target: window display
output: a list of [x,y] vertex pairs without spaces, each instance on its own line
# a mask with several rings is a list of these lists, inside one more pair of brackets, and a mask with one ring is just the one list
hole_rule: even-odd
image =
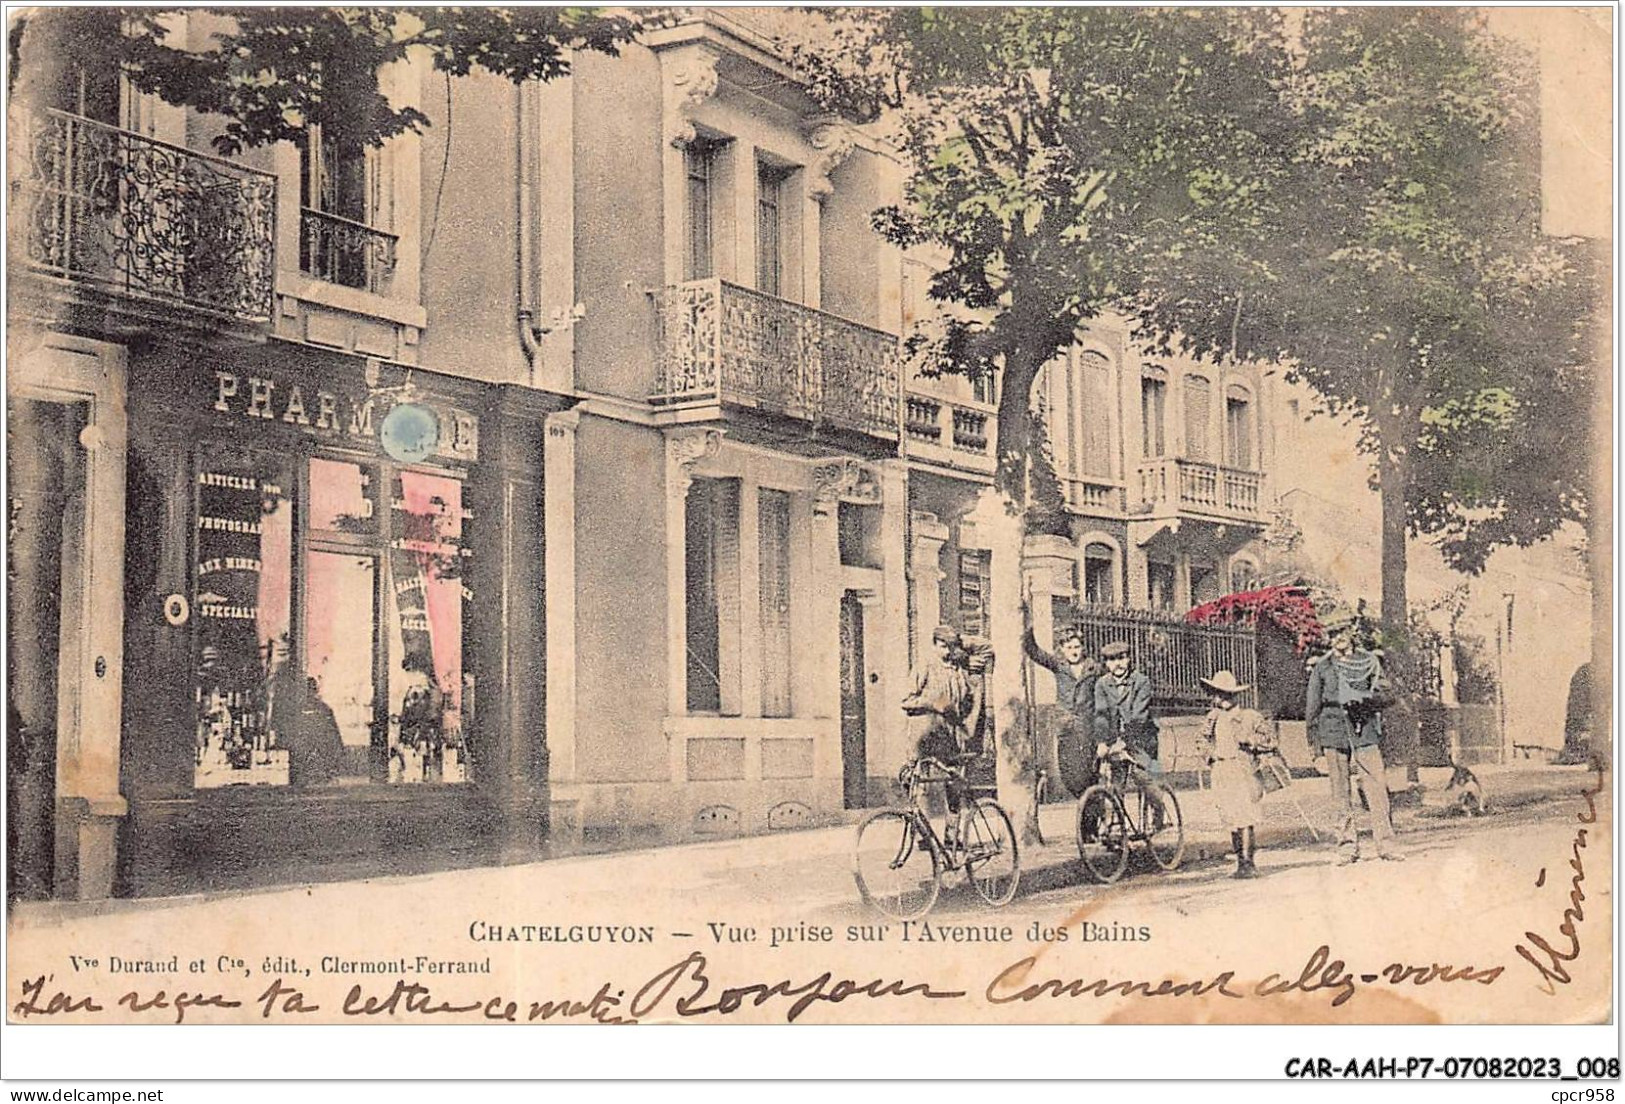
[[286,657],[290,639],[292,513],[284,468],[261,461],[236,462],[212,456],[197,471],[197,557],[192,608],[196,619],[196,742],[195,785],[201,789],[232,785],[288,785],[289,753],[280,745],[268,711],[272,672]]
[[311,456],[298,486],[282,460],[224,461],[210,457],[197,469],[196,664],[197,741],[195,787],[356,785],[369,783],[466,783],[471,775],[467,740],[474,686],[464,670],[464,614],[469,598],[463,483],[456,476]]

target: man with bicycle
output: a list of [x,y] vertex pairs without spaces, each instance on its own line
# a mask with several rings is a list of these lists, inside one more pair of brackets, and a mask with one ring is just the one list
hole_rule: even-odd
[[[904,699],[901,707],[913,720],[910,728],[916,731],[916,754],[919,759],[932,758],[952,767],[968,756],[971,739],[970,725],[980,708],[979,680],[972,677],[960,632],[947,625],[937,627],[932,634],[933,657],[914,670],[911,691]],[[944,836],[963,838],[972,803],[961,799],[962,782],[950,779],[945,786],[948,812],[957,816],[957,827],[950,821]]]
[[1150,714],[1152,691],[1149,677],[1143,672],[1133,668],[1128,643],[1120,641],[1106,644],[1100,653],[1107,672],[1096,680],[1094,694],[1094,728],[1098,757],[1125,752],[1139,768],[1154,773],[1159,769],[1157,727]]

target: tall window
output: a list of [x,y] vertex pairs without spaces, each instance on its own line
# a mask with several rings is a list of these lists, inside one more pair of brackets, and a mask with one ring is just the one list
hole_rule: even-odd
[[761,640],[762,716],[767,717],[789,717],[792,713],[791,677],[792,663],[790,560],[790,496],[786,492],[762,488],[758,496],[759,584],[759,609]]
[[1149,605],[1152,609],[1162,611],[1172,611],[1174,607],[1175,571],[1172,562],[1148,561],[1147,574]]
[[737,671],[739,551],[739,502],[737,481],[696,478],[689,489],[686,508],[686,546],[687,706],[690,712],[737,712]]
[[1091,542],[1084,549],[1084,596],[1087,603],[1098,605],[1115,605],[1115,553],[1112,547],[1101,542]]
[[1245,470],[1253,469],[1253,422],[1250,395],[1244,388],[1233,386],[1227,390],[1226,410],[1227,463],[1232,467]]
[[1147,459],[1163,457],[1166,453],[1165,424],[1166,395],[1167,387],[1165,379],[1146,374],[1141,380],[1142,454]]
[[959,599],[960,629],[965,635],[983,637],[989,636],[990,614],[989,606],[991,587],[991,551],[983,549],[964,549],[959,553]]
[[1085,351],[1078,358],[1082,397],[1074,420],[1082,420],[1081,474],[1109,478],[1113,470],[1111,459],[1111,426],[1113,421],[1111,376],[1112,366],[1107,357],[1095,351]]
[[1259,572],[1257,566],[1247,559],[1236,559],[1231,562],[1230,571],[1230,588],[1232,592],[1248,592],[1258,589],[1259,579]]
[[788,172],[780,167],[758,162],[757,171],[757,289],[767,294],[777,296],[781,295],[783,268],[783,197]]
[[687,245],[685,252],[685,279],[693,280],[710,278],[713,273],[713,207],[716,166],[719,144],[711,141],[697,140],[685,149],[686,191],[686,223]]
[[300,146],[301,165],[300,200],[303,211],[300,254],[301,270],[333,283],[376,291],[394,262],[393,239],[370,229],[381,209],[380,182],[375,152],[338,128],[313,125],[306,128]]
[[1220,575],[1213,564],[1192,563],[1189,568],[1189,581],[1190,585],[1189,606],[1195,606],[1220,598]]
[[1211,384],[1206,377],[1194,374],[1184,376],[1184,405],[1185,455],[1188,459],[1203,461],[1210,459],[1209,423],[1211,412]]

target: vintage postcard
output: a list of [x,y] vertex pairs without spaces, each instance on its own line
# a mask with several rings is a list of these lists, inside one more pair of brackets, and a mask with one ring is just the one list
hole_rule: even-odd
[[[6,1017],[13,1030],[43,1024],[1607,1024],[1613,1009],[1613,8],[1152,8],[1078,5],[1048,8],[12,8],[7,109]],[[1467,1058],[1431,1076],[1617,1078],[1617,1050],[1591,1060],[1544,1049]]]

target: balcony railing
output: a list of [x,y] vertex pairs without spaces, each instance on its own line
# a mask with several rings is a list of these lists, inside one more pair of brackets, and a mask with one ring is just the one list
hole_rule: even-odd
[[315,209],[301,208],[300,269],[324,281],[381,294],[396,264],[397,236],[357,221]]
[[656,293],[659,349],[658,376],[650,401],[655,404],[726,403],[897,441],[903,413],[897,338],[893,335],[762,293],[713,279],[671,286]]
[[1124,488],[1111,480],[1085,476],[1081,477],[1067,477],[1063,479],[1067,504],[1072,509],[1080,513],[1115,516],[1124,513]]
[[992,406],[952,401],[934,394],[915,392],[906,396],[904,423],[906,453],[919,460],[985,475],[994,471],[997,421]]
[[1144,463],[1139,469],[1140,501],[1157,513],[1181,512],[1249,519],[1259,518],[1260,474],[1182,458],[1165,458]]
[[43,109],[19,120],[21,146],[15,145],[12,224],[19,236],[12,241],[31,268],[55,276],[100,285],[128,295],[181,304],[255,322],[270,320],[273,296],[276,181],[272,175],[60,111]]

